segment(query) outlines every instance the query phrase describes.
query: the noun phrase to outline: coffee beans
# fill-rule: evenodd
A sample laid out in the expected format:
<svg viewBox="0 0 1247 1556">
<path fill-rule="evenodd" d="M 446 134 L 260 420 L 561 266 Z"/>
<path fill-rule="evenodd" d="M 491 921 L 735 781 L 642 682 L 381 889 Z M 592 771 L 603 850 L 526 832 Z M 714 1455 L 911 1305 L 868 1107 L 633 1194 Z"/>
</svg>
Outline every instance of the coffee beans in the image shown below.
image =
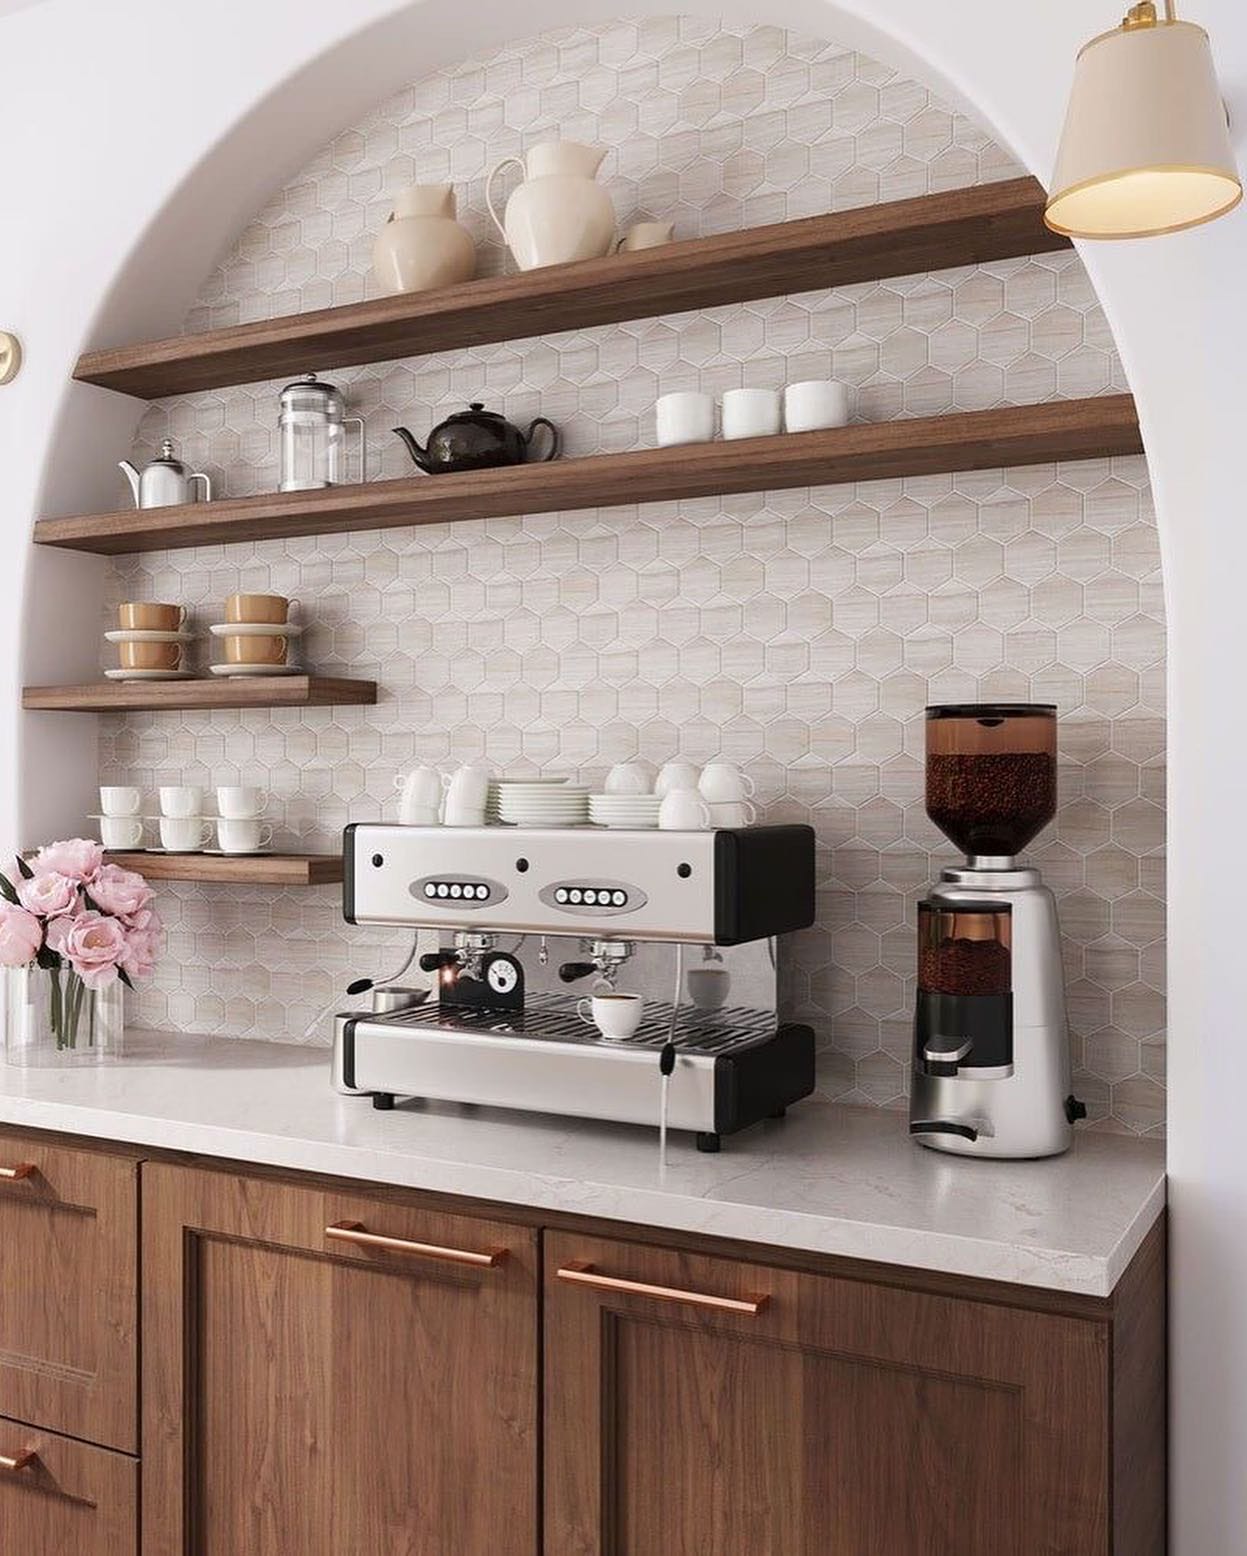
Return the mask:
<svg viewBox="0 0 1247 1556">
<path fill-rule="evenodd" d="M 952 995 L 1008 994 L 1011 988 L 1011 955 L 1008 947 L 995 940 L 953 938 L 919 946 L 919 987 L 928 992 Z"/>
<path fill-rule="evenodd" d="M 967 855 L 1016 856 L 1054 815 L 1056 804 L 1056 759 L 1046 752 L 1003 752 L 970 754 L 928 754 L 926 765 L 926 810 L 932 821 Z"/>
</svg>

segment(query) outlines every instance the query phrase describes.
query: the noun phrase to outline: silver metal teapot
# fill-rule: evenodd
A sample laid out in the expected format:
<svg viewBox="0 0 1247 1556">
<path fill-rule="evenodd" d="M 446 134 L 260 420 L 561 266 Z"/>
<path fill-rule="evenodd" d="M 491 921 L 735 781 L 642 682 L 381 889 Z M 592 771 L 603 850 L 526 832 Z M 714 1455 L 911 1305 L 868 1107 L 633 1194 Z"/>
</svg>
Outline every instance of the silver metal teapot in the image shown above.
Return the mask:
<svg viewBox="0 0 1247 1556">
<path fill-rule="evenodd" d="M 166 439 L 162 442 L 160 455 L 145 466 L 141 472 L 129 461 L 121 460 L 118 465 L 129 481 L 136 505 L 140 510 L 195 502 L 195 483 L 203 484 L 203 500 L 211 502 L 212 494 L 209 477 L 201 472 L 193 472 L 177 458 L 172 440 Z"/>
</svg>

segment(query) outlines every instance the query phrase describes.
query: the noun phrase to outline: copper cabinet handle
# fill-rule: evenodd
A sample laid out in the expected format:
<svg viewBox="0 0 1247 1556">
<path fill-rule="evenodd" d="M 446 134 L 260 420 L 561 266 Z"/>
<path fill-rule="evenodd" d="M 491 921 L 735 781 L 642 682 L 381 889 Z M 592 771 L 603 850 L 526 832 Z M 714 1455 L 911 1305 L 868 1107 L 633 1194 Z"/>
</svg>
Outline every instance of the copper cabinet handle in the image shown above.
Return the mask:
<svg viewBox="0 0 1247 1556">
<path fill-rule="evenodd" d="M 11 1181 L 19 1181 L 29 1177 L 36 1171 L 34 1163 L 19 1163 L 11 1167 L 0 1167 L 0 1180 Z"/>
<path fill-rule="evenodd" d="M 37 1456 L 33 1450 L 21 1450 L 15 1456 L 0 1455 L 0 1471 L 9 1472 L 16 1472 L 22 1470 L 36 1460 Z"/>
<path fill-rule="evenodd" d="M 503 1248 L 480 1252 L 430 1244 L 369 1232 L 359 1222 L 338 1222 L 325 1227 L 325 1238 L 349 1243 L 354 1245 L 410 1254 L 450 1263 L 480 1267 L 496 1267 L 507 1257 L 508 1250 Z"/>
<path fill-rule="evenodd" d="M 756 1315 L 766 1307 L 770 1300 L 768 1293 L 746 1298 L 734 1298 L 635 1281 L 597 1273 L 592 1264 L 579 1261 L 557 1269 L 558 1280 L 599 1290 L 646 1297 L 720 1311 Z"/>
</svg>

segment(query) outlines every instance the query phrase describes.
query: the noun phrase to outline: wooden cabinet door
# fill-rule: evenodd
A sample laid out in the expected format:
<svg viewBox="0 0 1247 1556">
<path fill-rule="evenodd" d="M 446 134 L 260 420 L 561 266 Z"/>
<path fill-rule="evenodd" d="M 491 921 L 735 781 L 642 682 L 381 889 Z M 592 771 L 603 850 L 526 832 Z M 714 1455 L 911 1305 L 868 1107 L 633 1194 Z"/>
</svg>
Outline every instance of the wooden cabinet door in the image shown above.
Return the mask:
<svg viewBox="0 0 1247 1556">
<path fill-rule="evenodd" d="M 137 1556 L 138 1461 L 122 1454 L 0 1419 L 0 1551 L 15 1556 Z"/>
<path fill-rule="evenodd" d="M 137 1264 L 138 1164 L 124 1155 L 51 1146 L 15 1132 L 0 1130 L 0 1415 L 133 1453 L 137 1448 Z"/>
<path fill-rule="evenodd" d="M 143 1556 L 534 1556 L 537 1549 L 537 1243 L 529 1229 L 424 1210 L 402 1194 L 355 1195 L 153 1163 L 144 1167 Z"/>
<path fill-rule="evenodd" d="M 853 1280 L 810 1275 L 570 1234 L 548 1234 L 545 1261 L 545 1550 L 548 1556 L 1037 1556 L 1107 1553 L 1107 1337 L 1104 1325 Z"/>
</svg>

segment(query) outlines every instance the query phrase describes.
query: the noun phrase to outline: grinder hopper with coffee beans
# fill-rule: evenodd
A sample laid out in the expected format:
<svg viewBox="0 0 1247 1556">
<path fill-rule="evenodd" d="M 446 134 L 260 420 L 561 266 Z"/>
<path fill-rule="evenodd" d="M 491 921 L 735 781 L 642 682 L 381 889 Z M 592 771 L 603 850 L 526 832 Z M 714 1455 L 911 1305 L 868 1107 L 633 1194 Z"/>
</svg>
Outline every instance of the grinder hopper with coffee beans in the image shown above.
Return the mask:
<svg viewBox="0 0 1247 1556">
<path fill-rule="evenodd" d="M 1028 1158 L 1060 1154 L 1071 1145 L 1073 1123 L 1087 1112 L 1071 1092 L 1069 1048 L 1058 921 L 1054 899 L 1035 869 L 1019 865 L 1016 856 L 1054 816 L 1056 805 L 1056 709 L 1054 705 L 993 703 L 933 706 L 926 710 L 926 810 L 931 819 L 966 856 L 965 864 L 947 868 L 918 911 L 918 978 L 909 1133 L 925 1146 L 968 1156 Z"/>
</svg>

